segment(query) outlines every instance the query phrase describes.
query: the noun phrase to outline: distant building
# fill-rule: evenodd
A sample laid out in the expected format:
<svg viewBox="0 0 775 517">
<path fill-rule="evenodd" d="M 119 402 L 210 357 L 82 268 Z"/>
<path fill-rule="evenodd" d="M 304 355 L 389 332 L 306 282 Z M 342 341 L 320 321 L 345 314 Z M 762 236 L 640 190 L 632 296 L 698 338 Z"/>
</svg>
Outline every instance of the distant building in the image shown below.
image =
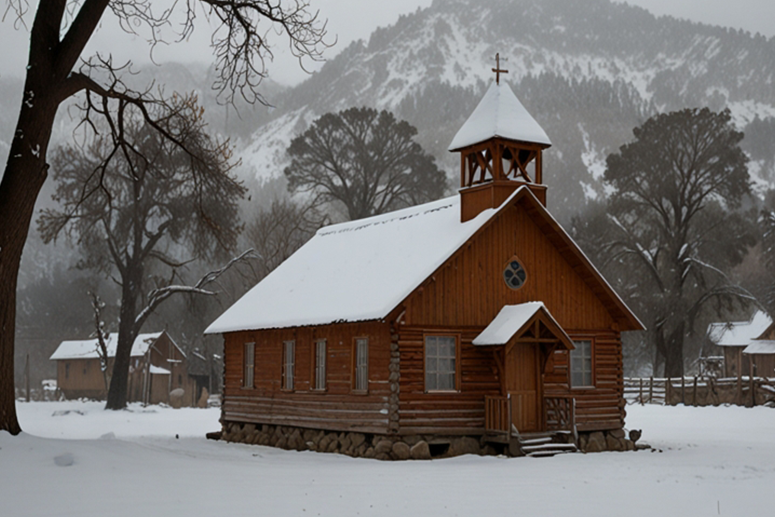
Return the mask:
<svg viewBox="0 0 775 517">
<path fill-rule="evenodd" d="M 749 321 L 727 322 L 719 322 L 711 323 L 708 328 L 708 337 L 715 344 L 722 348 L 724 359 L 724 377 L 732 377 L 749 375 L 765 377 L 775 377 L 775 326 L 769 315 L 762 311 L 757 311 Z"/>
<path fill-rule="evenodd" d="M 141 334 L 137 336 L 131 350 L 130 369 L 128 383 L 128 401 L 154 404 L 170 402 L 170 391 L 179 388 L 185 390 L 183 405 L 195 406 L 199 395 L 196 378 L 189 375 L 186 355 L 165 331 L 161 332 Z M 68 399 L 88 398 L 93 399 L 105 399 L 107 394 L 98 348 L 98 340 L 96 339 L 63 341 L 49 359 L 57 363 L 57 385 L 60 392 Z M 108 353 L 108 372 L 112 371 L 118 338 L 118 334 L 112 333 L 105 342 Z"/>
</svg>

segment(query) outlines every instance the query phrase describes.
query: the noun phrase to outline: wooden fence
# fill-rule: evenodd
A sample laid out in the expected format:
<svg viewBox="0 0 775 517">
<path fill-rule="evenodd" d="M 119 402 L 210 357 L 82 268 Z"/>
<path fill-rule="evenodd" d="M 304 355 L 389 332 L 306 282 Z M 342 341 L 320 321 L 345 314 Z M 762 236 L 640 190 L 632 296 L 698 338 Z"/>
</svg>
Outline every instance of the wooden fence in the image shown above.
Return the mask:
<svg viewBox="0 0 775 517">
<path fill-rule="evenodd" d="M 775 378 L 747 377 L 721 378 L 703 377 L 693 377 L 669 378 L 624 378 L 624 397 L 628 403 L 675 405 L 680 404 L 696 406 L 703 406 L 725 404 L 732 404 L 749 406 L 769 404 L 775 404 Z"/>
</svg>

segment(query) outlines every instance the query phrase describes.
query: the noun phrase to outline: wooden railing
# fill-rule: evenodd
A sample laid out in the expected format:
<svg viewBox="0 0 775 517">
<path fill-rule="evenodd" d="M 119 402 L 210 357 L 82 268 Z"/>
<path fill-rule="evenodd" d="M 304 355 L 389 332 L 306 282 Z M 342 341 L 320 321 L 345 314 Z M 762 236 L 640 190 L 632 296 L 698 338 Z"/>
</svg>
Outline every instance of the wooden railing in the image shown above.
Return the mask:
<svg viewBox="0 0 775 517">
<path fill-rule="evenodd" d="M 574 397 L 560 396 L 548 396 L 544 398 L 544 404 L 547 430 L 552 431 L 570 431 L 576 434 L 575 401 Z"/>
<path fill-rule="evenodd" d="M 511 406 L 508 396 L 485 396 L 485 429 L 488 434 L 504 434 L 508 436 L 511 428 Z"/>
</svg>

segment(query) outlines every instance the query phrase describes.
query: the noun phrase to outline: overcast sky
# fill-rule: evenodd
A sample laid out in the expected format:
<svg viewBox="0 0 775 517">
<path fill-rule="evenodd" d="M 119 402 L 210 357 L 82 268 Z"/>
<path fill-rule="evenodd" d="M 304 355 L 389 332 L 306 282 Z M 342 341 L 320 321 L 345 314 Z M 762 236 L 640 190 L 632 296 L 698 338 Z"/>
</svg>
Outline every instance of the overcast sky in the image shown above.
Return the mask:
<svg viewBox="0 0 775 517">
<path fill-rule="evenodd" d="M 711 24 L 742 28 L 753 33 L 759 32 L 768 37 L 775 36 L 775 0 L 627 0 L 628 3 L 646 8 L 656 15 L 670 15 Z M 376 27 L 393 24 L 400 14 L 406 14 L 430 5 L 432 0 L 309 0 L 313 7 L 319 9 L 322 18 L 327 18 L 331 40 L 338 38 L 338 43 L 325 54 L 330 58 L 352 41 L 361 38 L 367 38 Z M 0 57 L 0 75 L 23 75 L 27 54 L 28 33 L 25 29 L 15 30 L 12 16 L 8 16 L 0 25 L 0 49 L 4 49 Z M 111 39 L 118 29 L 107 21 L 91 42 L 91 49 L 110 49 L 119 61 L 130 58 L 139 62 L 148 61 L 147 47 L 141 44 L 128 43 L 124 35 Z M 157 49 L 155 56 L 161 62 L 172 59 L 184 61 L 210 60 L 211 54 L 208 47 L 208 29 L 200 23 L 199 29 L 188 43 Z M 282 48 L 281 40 L 277 39 L 275 44 L 276 54 L 274 63 L 270 65 L 270 76 L 275 80 L 284 84 L 294 84 L 307 77 L 295 61 Z M 31 14 L 28 18 L 28 27 L 32 18 Z M 307 68 L 314 69 L 314 64 Z"/>
</svg>

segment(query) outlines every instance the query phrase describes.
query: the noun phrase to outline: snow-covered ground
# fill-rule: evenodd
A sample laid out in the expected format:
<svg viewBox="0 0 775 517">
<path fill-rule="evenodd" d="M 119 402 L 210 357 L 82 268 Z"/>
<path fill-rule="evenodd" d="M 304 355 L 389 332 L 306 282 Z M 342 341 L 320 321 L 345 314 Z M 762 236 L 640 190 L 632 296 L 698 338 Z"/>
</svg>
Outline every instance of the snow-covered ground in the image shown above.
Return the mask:
<svg viewBox="0 0 775 517">
<path fill-rule="evenodd" d="M 16 438 L 0 431 L 0 515 L 6 516 L 317 516 L 510 515 L 539 516 L 775 516 L 775 409 L 726 407 L 708 408 L 628 406 L 628 428 L 643 428 L 643 439 L 660 452 L 577 454 L 547 458 L 502 458 L 469 456 L 426 462 L 385 462 L 309 452 L 289 452 L 266 447 L 229 444 L 205 440 L 204 432 L 218 429 L 218 409 L 180 409 L 132 406 L 130 411 L 106 412 L 99 403 L 63 402 L 55 403 L 21 403 L 17 406 L 24 433 Z"/>
</svg>

